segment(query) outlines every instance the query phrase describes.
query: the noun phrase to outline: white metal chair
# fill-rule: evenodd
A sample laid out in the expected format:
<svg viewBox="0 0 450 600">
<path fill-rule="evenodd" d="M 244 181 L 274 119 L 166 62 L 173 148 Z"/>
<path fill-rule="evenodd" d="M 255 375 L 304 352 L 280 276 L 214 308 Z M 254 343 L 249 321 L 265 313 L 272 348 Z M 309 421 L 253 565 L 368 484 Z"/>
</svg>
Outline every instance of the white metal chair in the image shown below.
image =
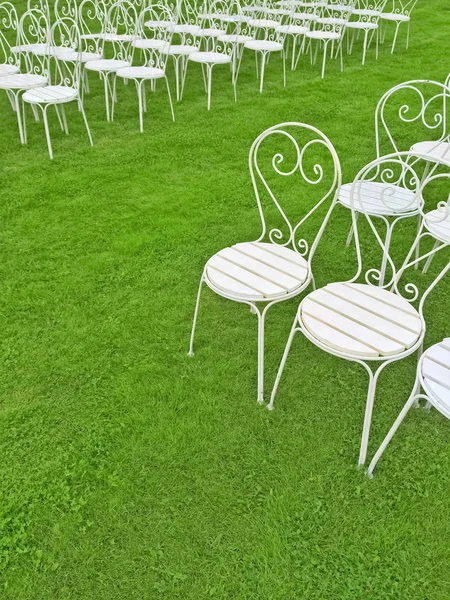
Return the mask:
<svg viewBox="0 0 450 600">
<path fill-rule="evenodd" d="M 309 44 L 311 60 L 311 64 L 315 63 L 317 59 L 317 53 L 321 44 L 323 47 L 323 53 L 321 77 L 324 79 L 328 47 L 331 43 L 331 56 L 333 56 L 335 46 L 340 55 L 340 60 L 341 72 L 343 68 L 342 42 L 352 9 L 352 5 L 340 4 L 334 5 L 330 4 L 322 8 L 322 16 L 317 19 L 314 24 L 314 29 L 305 33 L 305 38 L 309 39 Z M 313 55 L 313 42 L 316 41 L 316 49 Z"/>
<path fill-rule="evenodd" d="M 426 401 L 428 408 L 433 407 L 445 417 L 450 420 L 450 338 L 446 338 L 441 342 L 432 346 L 422 355 L 418 365 L 415 385 L 409 398 L 373 458 L 366 474 L 372 479 L 374 470 L 379 460 L 412 406 L 422 399 Z M 450 262 L 446 269 L 448 270 L 450 266 Z"/>
<path fill-rule="evenodd" d="M 111 121 L 110 97 L 112 106 L 116 101 L 115 87 L 117 71 L 122 68 L 131 66 L 132 56 L 132 42 L 136 36 L 138 25 L 138 19 L 136 10 L 133 4 L 127 0 L 122 0 L 111 5 L 106 16 L 106 22 L 104 31 L 101 36 L 100 52 L 104 58 L 88 61 L 85 66 L 85 70 L 97 72 L 103 80 L 104 86 L 106 113 L 107 120 Z M 105 52 L 106 42 L 108 46 L 108 56 Z"/>
<path fill-rule="evenodd" d="M 56 21 L 60 19 L 68 17 L 73 19 L 78 24 L 78 5 L 77 0 L 55 0 L 54 5 L 54 12 Z"/>
<path fill-rule="evenodd" d="M 352 52 L 355 36 L 364 33 L 362 64 L 365 64 L 367 48 L 374 35 L 376 39 L 376 59 L 378 59 L 379 37 L 379 21 L 383 10 L 387 0 L 359 0 L 355 9 L 351 12 L 354 19 L 349 21 L 346 26 L 348 49 L 348 54 Z"/>
<path fill-rule="evenodd" d="M 325 135 L 314 127 L 300 123 L 283 123 L 267 129 L 254 142 L 249 153 L 249 168 L 262 225 L 261 235 L 254 241 L 235 244 L 216 253 L 206 263 L 200 281 L 191 335 L 189 355 L 193 356 L 194 338 L 202 289 L 204 284 L 217 294 L 236 302 L 249 305 L 258 318 L 258 381 L 257 402 L 264 403 L 264 341 L 265 319 L 268 311 L 273 305 L 299 295 L 314 281 L 311 262 L 336 202 L 337 192 L 341 183 L 341 170 L 339 160 L 333 145 Z M 294 210 L 285 211 L 278 198 L 288 191 L 299 207 L 294 211 L 301 214 L 300 220 L 292 221 L 287 215 Z M 316 213 L 319 209 L 326 214 L 322 221 Z"/>
<path fill-rule="evenodd" d="M 422 197 L 424 188 L 430 179 L 424 181 L 412 166 L 407 152 L 378 158 L 362 169 L 355 179 L 351 193 L 351 205 L 358 266 L 355 276 L 348 281 L 330 284 L 307 295 L 300 304 L 286 346 L 278 372 L 268 408 L 273 409 L 278 387 L 295 333 L 300 332 L 315 345 L 328 353 L 362 365 L 369 375 L 369 382 L 359 460 L 359 465 L 364 465 L 366 458 L 374 400 L 379 376 L 386 366 L 421 350 L 426 328 L 422 310 L 423 301 L 438 281 L 439 276 L 426 290 L 417 309 L 413 304 L 420 295 L 417 286 L 409 282 L 400 289 L 399 277 L 408 269 L 428 257 L 430 252 L 411 261 L 414 244 L 402 268 L 397 272 L 394 262 L 376 228 L 370 209 L 366 210 L 364 202 L 365 196 L 360 193 L 366 182 L 390 183 L 395 188 L 401 182 L 403 187 L 408 187 L 418 198 Z M 364 215 L 383 257 L 388 262 L 392 276 L 381 286 L 381 268 L 369 264 L 374 258 L 373 251 L 363 257 L 358 232 L 357 213 Z M 384 201 L 389 205 L 389 194 L 387 190 Z"/>
<path fill-rule="evenodd" d="M 20 98 L 23 93 L 33 88 L 45 86 L 48 82 L 49 76 L 49 68 L 48 51 L 38 55 L 31 50 L 42 43 L 48 49 L 48 23 L 43 11 L 32 9 L 23 14 L 19 21 L 18 28 L 17 46 L 10 49 L 17 55 L 21 65 L 21 72 L 0 77 L 0 90 L 5 90 L 17 117 L 19 133 L 21 144 L 25 143 L 24 133 L 22 123 Z"/>
<path fill-rule="evenodd" d="M 40 109 L 43 116 L 44 125 L 50 159 L 53 159 L 53 155 L 47 113 L 49 107 L 54 106 L 59 120 L 61 110 L 62 118 L 61 124 L 64 132 L 68 135 L 69 132 L 64 107 L 66 103 L 76 102 L 82 115 L 91 146 L 93 144 L 80 93 L 81 62 L 76 57 L 72 62 L 65 58 L 63 62 L 58 58 L 58 53 L 52 56 L 56 67 L 51 81 L 44 87 L 35 87 L 25 92 L 22 97 L 23 107 L 24 140 L 26 144 L 26 132 L 25 105 L 29 104 Z M 81 44 L 78 27 L 74 20 L 69 18 L 64 18 L 55 22 L 51 29 L 51 44 L 56 47 L 64 47 L 74 53 Z"/>
<path fill-rule="evenodd" d="M 49 6 L 48 0 L 27 0 L 27 11 L 34 10 L 38 10 L 42 11 L 45 15 L 47 19 L 47 20 L 50 24 L 51 16 L 51 12 Z"/>
<path fill-rule="evenodd" d="M 0 5 L 0 77 L 7 75 L 12 75 L 20 72 L 20 61 L 17 53 L 12 52 L 10 40 L 11 36 L 17 37 L 18 19 L 17 12 L 13 4 L 9 2 L 2 2 Z"/>
<path fill-rule="evenodd" d="M 391 53 L 395 52 L 394 51 L 400 26 L 403 22 L 407 24 L 406 50 L 409 46 L 410 24 L 411 18 L 411 14 L 418 0 L 392 0 L 392 9 L 388 12 L 382 12 L 381 19 L 383 23 L 383 31 L 381 39 L 384 43 L 387 23 L 395 23 L 395 30 Z"/>
<path fill-rule="evenodd" d="M 139 111 L 140 131 L 143 132 L 143 114 L 147 108 L 145 84 L 148 80 L 153 84 L 159 79 L 164 79 L 168 95 L 173 121 L 175 119 L 169 85 L 166 73 L 167 52 L 163 51 L 171 45 L 172 29 L 167 23 L 174 23 L 174 15 L 162 4 L 153 4 L 141 12 L 135 40 L 131 43 L 135 50 L 139 50 L 142 54 L 144 59 L 143 64 L 125 67 L 117 70 L 116 75 L 125 80 L 134 81 L 137 89 L 139 105 Z M 149 37 L 144 37 L 144 27 L 151 29 L 153 35 Z M 112 109 L 112 120 L 114 117 L 114 103 Z"/>
</svg>

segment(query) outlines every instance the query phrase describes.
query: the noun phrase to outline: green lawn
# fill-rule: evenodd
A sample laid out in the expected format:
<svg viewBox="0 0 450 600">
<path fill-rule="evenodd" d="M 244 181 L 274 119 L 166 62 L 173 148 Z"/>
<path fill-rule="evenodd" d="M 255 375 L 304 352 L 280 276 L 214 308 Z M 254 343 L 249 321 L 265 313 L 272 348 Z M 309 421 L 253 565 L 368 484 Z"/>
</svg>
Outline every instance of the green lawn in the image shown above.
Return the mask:
<svg viewBox="0 0 450 600">
<path fill-rule="evenodd" d="M 211 110 L 208 114 L 198 64 L 188 72 L 185 96 L 173 124 L 163 86 L 150 99 L 144 134 L 139 133 L 135 87 L 120 87 L 115 123 L 106 123 L 101 83 L 92 76 L 92 92 L 84 101 L 95 144 L 91 149 L 75 106 L 68 112 L 70 135 L 65 137 L 51 116 L 55 161 L 48 160 L 42 123 L 29 122 L 29 146 L 20 145 L 14 116 L 4 94 L 0 95 L 1 326 L 0 483 L 0 598 L 4 600 L 283 599 L 328 600 L 447 600 L 450 596 L 450 459 L 449 422 L 434 412 L 412 411 L 370 481 L 356 468 L 368 377 L 361 367 L 330 356 L 300 338 L 294 343 L 273 414 L 256 405 L 256 318 L 246 308 L 206 292 L 200 315 L 195 359 L 186 357 L 199 276 L 207 258 L 222 247 L 257 237 L 260 225 L 247 166 L 249 145 L 265 128 L 282 121 L 305 121 L 324 131 L 339 152 L 345 181 L 375 155 L 373 115 L 378 98 L 390 87 L 411 77 L 444 80 L 448 72 L 449 6 L 446 0 L 421 0 L 414 14 L 409 51 L 405 51 L 403 30 L 393 57 L 387 40 L 376 63 L 372 47 L 362 69 L 360 43 L 340 74 L 337 62 L 330 62 L 324 81 L 305 58 L 283 89 L 280 60 L 270 59 L 263 95 L 258 94 L 252 55 L 243 62 L 235 105 L 228 69 L 216 67 Z M 376 400 L 369 456 L 373 453 L 409 394 L 416 369 L 413 357 L 383 371 Z M 355 268 L 352 251 L 343 249 L 349 225 L 349 212 L 336 210 L 316 262 L 319 284 L 352 276 Z M 267 326 L 266 389 L 269 393 L 299 299 L 272 308 Z M 449 277 L 427 303 L 427 346 L 449 335 Z M 413 229 L 406 228 L 394 251 L 405 254 Z"/>
</svg>

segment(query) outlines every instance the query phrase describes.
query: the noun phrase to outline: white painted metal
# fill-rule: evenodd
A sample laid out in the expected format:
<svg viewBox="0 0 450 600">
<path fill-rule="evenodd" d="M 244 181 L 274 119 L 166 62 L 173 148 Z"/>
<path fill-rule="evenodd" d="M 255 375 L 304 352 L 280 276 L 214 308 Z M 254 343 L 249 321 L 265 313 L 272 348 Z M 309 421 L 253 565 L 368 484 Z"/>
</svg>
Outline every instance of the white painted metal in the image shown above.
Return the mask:
<svg viewBox="0 0 450 600">
<path fill-rule="evenodd" d="M 59 59 L 59 54 L 55 53 L 51 58 L 56 62 L 52 80 L 47 81 L 49 85 L 42 87 L 34 87 L 24 93 L 22 97 L 23 105 L 23 122 L 24 144 L 27 140 L 26 131 L 25 105 L 29 104 L 41 110 L 43 118 L 50 159 L 53 159 L 53 154 L 47 112 L 50 106 L 54 106 L 64 132 L 68 135 L 68 127 L 63 104 L 76 101 L 81 112 L 91 145 L 93 145 L 92 138 L 84 110 L 80 92 L 81 64 L 79 56 L 75 56 L 73 61 L 68 59 L 66 54 L 63 61 Z M 76 49 L 82 47 L 77 23 L 72 19 L 64 18 L 56 21 L 50 31 L 50 46 L 67 49 L 71 54 L 76 53 Z"/>
<path fill-rule="evenodd" d="M 2 2 L 0 5 L 0 77 L 7 75 L 12 75 L 18 73 L 20 69 L 20 61 L 17 53 L 12 52 L 10 41 L 11 37 L 17 38 L 18 20 L 17 12 L 13 4 L 9 2 Z"/>
<path fill-rule="evenodd" d="M 395 23 L 395 31 L 391 51 L 393 54 L 395 47 L 397 38 L 400 27 L 402 23 L 407 23 L 407 28 L 406 47 L 408 50 L 409 44 L 410 26 L 411 14 L 418 0 L 392 0 L 391 10 L 388 12 L 384 12 L 380 15 L 383 22 L 383 29 L 386 30 L 388 23 Z M 384 42 L 386 31 L 383 32 L 382 41 Z"/>
<path fill-rule="evenodd" d="M 419 361 L 414 388 L 408 400 L 371 461 L 367 473 L 369 477 L 373 478 L 373 472 L 380 458 L 412 406 L 416 404 L 421 398 L 427 402 L 427 407 L 432 406 L 448 419 L 450 419 L 450 338 L 446 338 L 441 342 L 430 347 L 422 356 Z"/>
<path fill-rule="evenodd" d="M 262 226 L 262 233 L 255 241 L 237 244 L 216 253 L 206 264 L 200 282 L 191 336 L 189 355 L 193 355 L 194 337 L 202 288 L 204 284 L 220 296 L 249 305 L 258 318 L 258 385 L 257 402 L 264 403 L 264 334 L 266 313 L 273 305 L 298 295 L 310 284 L 314 284 L 311 262 L 337 200 L 337 192 L 341 183 L 341 172 L 339 160 L 335 150 L 329 139 L 314 127 L 300 123 L 284 123 L 270 128 L 257 137 L 251 148 L 249 158 L 249 166 Z M 299 207 L 303 207 L 301 218 L 295 224 L 288 218 L 275 192 L 277 181 L 284 181 L 289 177 L 294 184 L 303 186 L 298 198 Z M 326 213 L 321 225 L 309 241 L 304 236 L 304 225 L 320 207 Z M 270 227 L 264 208 L 266 199 L 272 204 L 283 226 Z"/>
<path fill-rule="evenodd" d="M 347 24 L 347 32 L 348 52 L 351 54 L 356 34 L 359 36 L 360 32 L 364 34 L 363 47 L 362 64 L 365 65 L 366 52 L 372 38 L 375 36 L 376 42 L 376 57 L 378 60 L 379 34 L 379 21 L 383 10 L 388 0 L 358 0 L 356 7 L 352 12 L 352 19 Z"/>
<path fill-rule="evenodd" d="M 142 11 L 139 18 L 139 24 L 132 45 L 134 49 L 134 57 L 140 51 L 142 58 L 140 66 L 135 66 L 135 61 L 131 60 L 132 65 L 117 70 L 116 75 L 125 80 L 134 81 L 138 95 L 140 130 L 143 133 L 143 116 L 147 109 L 145 82 L 149 81 L 154 85 L 157 79 L 164 79 L 168 95 L 173 121 L 175 119 L 169 85 L 166 72 L 167 51 L 163 50 L 170 48 L 173 28 L 175 24 L 176 16 L 163 4 L 153 4 L 148 8 Z M 112 119 L 114 116 L 114 102 L 112 108 Z M 151 33 L 147 38 L 147 32 Z"/>
<path fill-rule="evenodd" d="M 96 71 L 104 81 L 104 87 L 106 112 L 107 120 L 111 121 L 111 113 L 117 100 L 116 95 L 116 74 L 119 69 L 131 66 L 133 50 L 132 43 L 136 36 L 139 22 L 137 12 L 133 3 L 127 0 L 123 0 L 113 3 L 107 12 L 105 25 L 101 40 L 101 55 L 105 57 L 105 46 L 107 42 L 110 58 L 104 58 L 87 62 L 85 66 L 86 71 Z"/>
<path fill-rule="evenodd" d="M 362 169 L 354 180 L 350 193 L 350 199 L 358 267 L 356 275 L 348 281 L 333 284 L 311 293 L 301 302 L 291 330 L 278 372 L 268 408 L 273 410 L 275 397 L 294 336 L 299 331 L 315 345 L 327 352 L 362 365 L 370 375 L 359 460 L 359 464 L 363 465 L 366 459 L 372 413 L 378 378 L 385 366 L 421 350 L 426 328 L 423 312 L 424 302 L 431 291 L 450 269 L 450 262 L 421 294 L 416 284 L 404 281 L 405 273 L 437 252 L 439 248 L 412 259 L 420 238 L 423 233 L 421 228 L 402 266 L 398 270 L 389 252 L 389 242 L 382 239 L 374 223 L 373 205 L 370 201 L 366 210 L 367 183 L 392 183 L 394 196 L 399 181 L 408 182 L 408 189 L 414 191 L 417 203 L 422 199 L 426 186 L 440 178 L 450 180 L 450 173 L 430 174 L 425 177 L 415 169 L 419 163 L 408 152 L 378 158 Z M 358 232 L 357 214 L 364 216 L 383 255 L 381 267 L 364 267 Z M 385 196 L 388 204 L 389 188 L 386 188 Z M 387 268 L 390 274 L 385 282 Z"/>
</svg>

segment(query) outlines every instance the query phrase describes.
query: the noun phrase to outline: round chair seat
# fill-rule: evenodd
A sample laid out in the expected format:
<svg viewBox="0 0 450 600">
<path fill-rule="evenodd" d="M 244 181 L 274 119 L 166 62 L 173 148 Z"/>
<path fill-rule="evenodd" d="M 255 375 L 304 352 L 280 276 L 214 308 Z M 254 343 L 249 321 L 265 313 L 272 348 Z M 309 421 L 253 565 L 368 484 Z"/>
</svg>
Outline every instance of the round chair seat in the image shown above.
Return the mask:
<svg viewBox="0 0 450 600">
<path fill-rule="evenodd" d="M 75 62 L 79 59 L 81 63 L 86 63 L 90 61 L 102 59 L 102 56 L 103 55 L 89 52 L 84 52 L 80 53 L 76 51 L 72 50 L 66 50 L 62 49 L 59 51 L 55 51 L 55 54 L 59 60 L 71 62 Z"/>
<path fill-rule="evenodd" d="M 369 22 L 355 21 L 357 22 L 351 22 L 347 23 L 347 28 L 354 29 L 362 29 L 367 30 L 372 29 L 376 29 L 378 28 L 378 24 Z"/>
<path fill-rule="evenodd" d="M 128 66 L 117 71 L 117 75 L 123 78 L 128 79 L 154 79 L 164 77 L 164 72 L 161 68 L 142 66 Z"/>
<path fill-rule="evenodd" d="M 64 86 L 46 86 L 33 89 L 24 93 L 22 97 L 23 101 L 33 104 L 57 104 L 71 101 L 77 98 L 78 94 L 77 90 L 73 88 Z"/>
<path fill-rule="evenodd" d="M 186 45 L 180 44 L 167 46 L 161 49 L 161 53 L 170 55 L 174 56 L 181 55 L 188 55 L 193 53 L 198 52 L 199 48 L 195 46 Z"/>
<path fill-rule="evenodd" d="M 11 47 L 11 51 L 15 54 L 22 52 L 28 52 L 36 54 L 45 55 L 48 48 L 48 44 L 44 43 L 36 43 L 34 44 L 24 44 L 13 46 Z"/>
<path fill-rule="evenodd" d="M 15 90 L 26 90 L 46 85 L 47 81 L 46 77 L 40 75 L 30 74 L 16 74 L 14 75 L 7 75 L 0 78 L 0 89 Z"/>
<path fill-rule="evenodd" d="M 188 55 L 189 56 L 189 60 L 200 63 L 217 64 L 225 64 L 231 62 L 231 57 L 226 54 L 215 52 L 203 52 L 194 52 Z"/>
<path fill-rule="evenodd" d="M 176 26 L 176 22 L 167 20 L 149 20 L 144 23 L 145 26 L 151 29 L 157 29 L 155 28 L 165 29 L 169 29 Z"/>
<path fill-rule="evenodd" d="M 268 19 L 251 19 L 249 20 L 248 21 L 248 25 L 252 27 L 261 28 L 265 28 L 269 29 L 272 28 L 276 29 L 280 26 L 279 22 L 274 20 Z"/>
<path fill-rule="evenodd" d="M 153 39 L 139 39 L 135 40 L 132 44 L 134 48 L 141 49 L 161 49 L 166 46 L 170 46 L 170 41 L 162 39 L 151 38 Z"/>
<path fill-rule="evenodd" d="M 134 38 L 135 37 L 131 34 L 126 34 L 108 33 L 104 33 L 101 37 L 107 42 L 132 42 Z"/>
<path fill-rule="evenodd" d="M 203 28 L 198 31 L 196 35 L 200 37 L 216 37 L 216 38 L 226 33 L 226 31 L 221 29 L 211 28 Z"/>
<path fill-rule="evenodd" d="M 319 346 L 349 357 L 373 359 L 399 355 L 416 344 L 423 333 L 423 326 L 418 312 L 407 300 L 387 290 L 367 284 L 347 283 L 334 283 L 310 293 L 300 304 L 298 317 L 304 329 L 317 341 Z"/>
<path fill-rule="evenodd" d="M 195 35 L 199 32 L 201 28 L 197 25 L 187 24 L 177 24 L 173 29 L 173 33 L 176 34 L 184 34 Z"/>
<path fill-rule="evenodd" d="M 398 21 L 405 22 L 410 20 L 410 17 L 406 15 L 391 13 L 381 13 L 380 18 L 385 20 L 394 21 Z"/>
<path fill-rule="evenodd" d="M 104 33 L 99 32 L 101 33 L 89 33 L 81 34 L 80 37 L 82 39 L 86 39 L 90 40 L 91 39 L 96 40 L 94 39 L 99 39 L 103 38 L 104 34 Z"/>
<path fill-rule="evenodd" d="M 283 25 L 279 27 L 278 26 L 277 31 L 280 33 L 290 34 L 297 35 L 301 35 L 305 34 L 309 32 L 309 28 L 304 26 L 298 25 Z"/>
<path fill-rule="evenodd" d="M 226 35 L 222 35 L 217 38 L 219 42 L 239 44 L 244 44 L 253 40 L 254 39 L 250 36 L 239 34 L 224 34 Z"/>
<path fill-rule="evenodd" d="M 426 229 L 442 242 L 450 244 L 450 204 L 447 209 L 444 208 L 440 209 L 438 208 L 425 214 L 424 223 Z"/>
<path fill-rule="evenodd" d="M 292 18 L 295 22 L 295 20 L 312 21 L 316 22 L 320 18 L 317 14 L 301 13 L 293 13 Z"/>
<path fill-rule="evenodd" d="M 426 392 L 437 404 L 436 408 L 443 408 L 445 413 L 449 416 L 450 408 L 450 338 L 446 338 L 440 343 L 434 345 L 427 350 L 424 354 L 422 364 L 422 377 L 423 387 Z"/>
<path fill-rule="evenodd" d="M 420 207 L 417 196 L 413 191 L 394 185 L 377 182 L 364 181 L 354 189 L 354 207 L 356 211 L 363 212 L 376 216 L 397 216 L 403 214 L 408 215 L 418 213 Z M 342 186 L 339 195 L 339 202 L 348 208 L 351 208 L 351 195 L 352 183 L 347 183 Z"/>
<path fill-rule="evenodd" d="M 282 299 L 287 295 L 299 290 L 307 279 L 309 272 L 307 261 L 293 250 L 276 244 L 257 242 L 247 242 L 238 244 L 220 251 L 211 258 L 206 264 L 205 271 L 208 284 L 226 296 L 236 298 L 246 298 L 255 301 L 270 301 L 276 299 Z"/>
<path fill-rule="evenodd" d="M 19 66 L 10 64 L 9 64 L 4 63 L 0 64 L 0 76 L 10 75 L 18 73 L 20 69 Z"/>
<path fill-rule="evenodd" d="M 318 31 L 309 31 L 304 35 L 307 37 L 312 39 L 327 40 L 336 40 L 340 39 L 339 33 L 333 32 L 319 31 L 321 30 Z"/>
<path fill-rule="evenodd" d="M 256 51 L 280 51 L 283 49 L 283 45 L 279 42 L 272 41 L 266 40 L 253 40 L 244 44 L 245 48 Z"/>
<path fill-rule="evenodd" d="M 129 67 L 129 62 L 125 61 L 113 59 L 100 59 L 102 60 L 90 61 L 86 64 L 86 69 L 94 71 L 103 71 L 114 72 L 122 68 Z"/>
<path fill-rule="evenodd" d="M 353 15 L 362 16 L 374 17 L 378 17 L 382 15 L 379 11 L 368 9 L 354 9 L 352 12 Z"/>
<path fill-rule="evenodd" d="M 427 157 L 430 161 L 442 163 L 447 166 L 450 166 L 450 142 L 428 141 L 415 143 L 411 148 L 411 151 Z"/>
</svg>

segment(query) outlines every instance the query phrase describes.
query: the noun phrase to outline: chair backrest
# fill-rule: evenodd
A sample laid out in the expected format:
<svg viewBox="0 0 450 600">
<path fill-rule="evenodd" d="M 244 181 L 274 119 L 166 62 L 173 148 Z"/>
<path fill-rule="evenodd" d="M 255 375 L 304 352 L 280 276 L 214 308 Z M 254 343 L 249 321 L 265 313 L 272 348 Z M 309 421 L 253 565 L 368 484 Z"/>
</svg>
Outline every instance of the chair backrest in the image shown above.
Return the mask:
<svg viewBox="0 0 450 600">
<path fill-rule="evenodd" d="M 11 51 L 11 46 L 17 42 L 18 18 L 14 5 L 9 2 L 0 3 L 0 64 L 6 64 L 18 66 L 19 62 L 19 56 Z"/>
<path fill-rule="evenodd" d="M 78 22 L 84 51 L 96 53 L 100 53 L 100 48 L 103 42 L 101 38 L 97 36 L 105 31 L 106 24 L 107 6 L 102 0 L 83 0 L 78 8 Z M 93 34 L 95 35 L 89 38 Z"/>
<path fill-rule="evenodd" d="M 430 80 L 413 80 L 401 83 L 387 91 L 379 101 L 375 113 L 375 128 L 377 156 L 389 153 L 409 150 L 412 144 L 422 141 L 441 141 L 448 135 L 447 126 L 447 112 L 449 105 L 450 89 L 443 83 Z"/>
<path fill-rule="evenodd" d="M 331 32 L 337 33 L 341 36 L 344 32 L 347 24 L 352 12 L 352 6 L 345 4 L 337 4 L 329 4 L 321 9 L 321 16 L 316 22 L 316 29 Z"/>
<path fill-rule="evenodd" d="M 54 4 L 54 8 L 55 20 L 58 20 L 67 17 L 71 18 L 78 22 L 78 4 L 77 0 L 55 0 Z"/>
<path fill-rule="evenodd" d="M 81 45 L 80 34 L 77 22 L 68 16 L 57 20 L 52 26 L 50 36 L 51 46 L 60 49 L 66 49 L 74 52 L 74 59 L 69 61 L 66 56 L 64 60 L 60 60 L 58 51 L 51 56 L 56 64 L 56 68 L 52 72 L 52 84 L 69 87 L 78 90 L 80 89 L 81 67 L 80 55 L 81 51 Z"/>
<path fill-rule="evenodd" d="M 388 1 L 389 0 L 358 0 L 355 6 L 356 9 L 368 10 L 382 13 Z"/>
<path fill-rule="evenodd" d="M 107 13 L 105 26 L 106 36 L 111 36 L 104 39 L 103 47 L 107 38 L 108 47 L 112 48 L 113 59 L 131 62 L 132 58 L 132 46 L 131 42 L 135 39 L 139 26 L 139 20 L 137 11 L 134 3 L 129 0 L 121 0 L 111 5 Z"/>
<path fill-rule="evenodd" d="M 391 7 L 389 11 L 389 4 L 387 7 L 388 11 L 394 14 L 398 14 L 406 16 L 410 16 L 412 11 L 416 5 L 418 0 L 392 0 Z"/>
<path fill-rule="evenodd" d="M 165 70 L 168 54 L 168 50 L 171 44 L 174 27 L 177 21 L 177 15 L 164 3 L 155 3 L 143 10 L 139 16 L 139 24 L 136 33 L 136 39 L 150 39 L 154 41 L 152 47 L 148 47 L 138 51 L 144 55 L 144 61 L 147 66 L 158 68 Z"/>
<path fill-rule="evenodd" d="M 21 72 L 43 75 L 48 78 L 49 74 L 49 52 L 38 54 L 26 50 L 27 46 L 35 44 L 46 45 L 49 50 L 50 40 L 50 29 L 47 17 L 41 10 L 35 9 L 30 9 L 23 14 L 19 21 L 17 39 L 17 44 L 21 61 Z"/>
<path fill-rule="evenodd" d="M 393 291 L 411 303 L 417 303 L 417 308 L 425 326 L 423 315 L 423 305 L 429 294 L 450 269 L 450 262 L 447 256 L 442 269 L 442 263 L 438 264 L 438 274 L 430 281 L 430 277 L 415 268 L 422 262 L 442 249 L 434 246 L 431 251 L 422 249 L 427 244 L 420 244 L 421 253 L 417 258 L 415 254 L 418 243 L 428 237 L 433 237 L 427 230 L 426 224 L 431 207 L 436 206 L 434 213 L 439 212 L 434 218 L 445 219 L 450 210 L 449 202 L 441 200 L 450 194 L 450 173 L 434 171 L 427 175 L 426 166 L 426 156 L 403 152 L 382 156 L 363 167 L 354 180 L 351 190 L 350 197 L 358 267 L 357 272 L 350 282 L 356 282 L 362 279 L 364 283 Z M 403 198 L 407 196 L 411 209 L 417 207 L 422 219 L 422 225 L 413 242 L 405 259 L 399 264 L 394 257 L 393 238 L 380 234 L 380 216 L 373 216 L 369 195 L 365 187 L 368 183 L 372 186 L 379 186 L 382 201 L 388 209 L 395 209 L 398 204 L 398 192 L 401 187 Z M 366 224 L 373 236 L 360 236 L 359 232 Z M 391 228 L 391 236 L 395 226 L 403 217 L 400 213 Z M 357 214 L 364 215 L 365 219 L 357 218 Z"/>
<path fill-rule="evenodd" d="M 29 11 L 33 9 L 42 11 L 45 15 L 49 23 L 50 23 L 51 18 L 51 14 L 49 6 L 48 0 L 27 0 L 27 11 Z"/>
<path fill-rule="evenodd" d="M 287 122 L 271 127 L 258 136 L 252 145 L 249 156 L 249 167 L 262 225 L 262 232 L 257 241 L 269 241 L 275 244 L 289 247 L 311 262 L 318 243 L 326 226 L 337 199 L 342 179 L 339 159 L 332 143 L 321 131 L 309 125 L 296 122 Z"/>
<path fill-rule="evenodd" d="M 209 2 L 205 2 L 205 3 L 199 16 L 201 20 L 201 26 L 204 27 L 219 28 L 223 26 L 223 22 L 221 17 L 225 17 L 229 15 L 232 7 L 232 3 L 225 0 L 212 0 Z"/>
</svg>

